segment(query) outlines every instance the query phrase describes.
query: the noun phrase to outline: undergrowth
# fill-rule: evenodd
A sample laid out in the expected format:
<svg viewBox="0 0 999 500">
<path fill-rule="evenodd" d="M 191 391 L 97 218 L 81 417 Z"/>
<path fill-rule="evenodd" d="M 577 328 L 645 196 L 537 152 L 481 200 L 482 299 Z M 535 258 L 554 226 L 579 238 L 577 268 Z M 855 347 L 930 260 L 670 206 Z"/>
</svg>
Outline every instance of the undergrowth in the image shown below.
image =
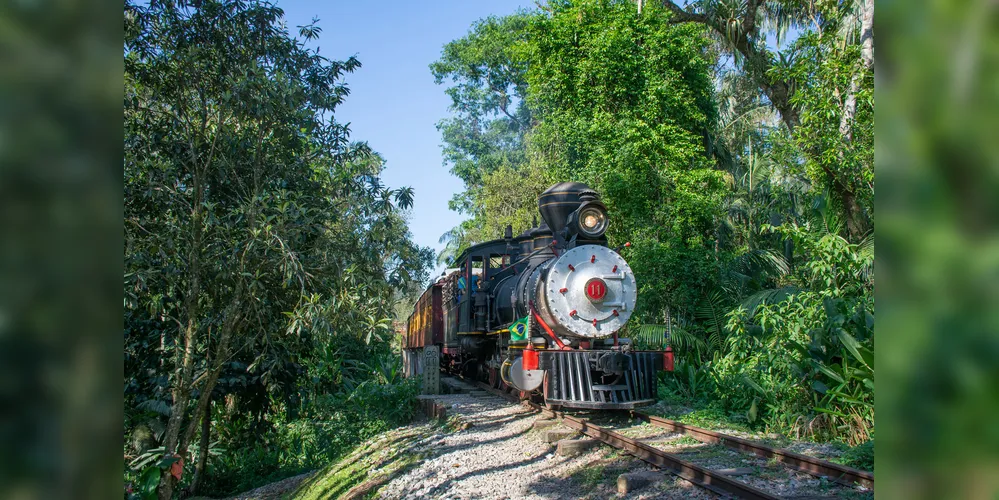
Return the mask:
<svg viewBox="0 0 999 500">
<path fill-rule="evenodd" d="M 230 432 L 222 437 L 229 451 L 214 459 L 202 493 L 212 496 L 224 496 L 247 490 L 335 463 L 364 441 L 381 433 L 410 422 L 417 410 L 414 397 L 418 389 L 415 381 L 410 379 L 391 384 L 362 384 L 351 392 L 328 396 L 315 401 L 309 410 L 296 419 L 287 421 L 280 417 L 286 412 L 277 412 L 273 421 L 266 422 L 268 430 L 255 439 L 243 438 L 253 433 L 250 423 L 230 422 Z"/>
<path fill-rule="evenodd" d="M 427 431 L 427 426 L 389 431 L 354 448 L 353 451 L 340 460 L 330 464 L 301 485 L 288 498 L 292 500 L 304 500 L 336 498 L 346 495 L 355 498 L 371 496 L 393 477 L 404 472 L 425 458 L 425 454 L 413 453 L 411 449 Z"/>
<path fill-rule="evenodd" d="M 721 432 L 736 431 L 757 435 L 756 439 L 771 446 L 783 448 L 797 441 L 782 435 L 759 436 L 761 432 L 768 430 L 764 422 L 758 422 L 754 425 L 748 423 L 744 414 L 739 412 L 727 412 L 719 402 L 703 398 L 682 397 L 670 391 L 668 387 L 660 387 L 660 401 L 674 403 L 658 405 L 651 413 L 683 423 Z M 874 440 L 872 434 L 871 439 L 854 446 L 841 441 L 823 443 L 836 450 L 836 456 L 824 457 L 831 461 L 866 471 L 874 471 Z M 809 443 L 818 441 L 804 440 Z"/>
</svg>

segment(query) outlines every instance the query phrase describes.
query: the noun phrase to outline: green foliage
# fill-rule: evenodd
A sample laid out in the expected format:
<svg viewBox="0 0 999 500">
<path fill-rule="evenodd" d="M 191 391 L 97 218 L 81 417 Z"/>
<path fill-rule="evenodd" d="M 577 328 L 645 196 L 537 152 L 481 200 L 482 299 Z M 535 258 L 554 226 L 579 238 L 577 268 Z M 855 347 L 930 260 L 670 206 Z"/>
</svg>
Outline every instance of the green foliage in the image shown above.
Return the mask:
<svg viewBox="0 0 999 500">
<path fill-rule="evenodd" d="M 729 314 L 728 328 L 733 331 L 728 351 L 717 364 L 723 401 L 730 407 L 745 407 L 751 404 L 745 390 L 764 406 L 763 417 L 771 428 L 822 438 L 841 438 L 853 444 L 865 442 L 873 428 L 874 359 L 873 354 L 873 283 L 864 279 L 869 263 L 855 245 L 834 234 L 817 234 L 793 227 L 784 227 L 779 230 L 798 244 L 811 259 L 798 275 L 802 290 L 777 302 L 764 302 L 752 313 L 741 307 Z"/>
<path fill-rule="evenodd" d="M 873 438 L 859 445 L 849 448 L 838 457 L 834 458 L 833 461 L 862 470 L 875 471 L 874 450 L 874 439 Z"/>
<path fill-rule="evenodd" d="M 715 117 L 710 78 L 710 62 L 703 52 L 707 42 L 699 28 L 669 24 L 669 14 L 651 5 L 641 16 L 636 16 L 632 3 L 595 1 L 554 5 L 551 15 L 536 20 L 530 27 L 533 43 L 528 74 L 528 101 L 539 120 L 530 135 L 529 147 L 533 164 L 543 167 L 552 179 L 584 181 L 599 191 L 614 217 L 607 234 L 612 241 L 630 241 L 635 245 L 627 256 L 640 282 L 640 314 L 654 320 L 665 307 L 685 311 L 710 288 L 715 269 L 710 251 L 724 188 L 722 173 L 711 169 L 704 147 L 704 137 L 714 125 Z"/>
<path fill-rule="evenodd" d="M 512 224 L 517 231 L 527 228 L 533 214 L 527 212 L 548 179 L 521 172 L 528 163 L 524 141 L 533 121 L 531 109 L 525 103 L 528 60 L 526 55 L 527 27 L 536 15 L 523 13 L 501 18 L 491 17 L 475 23 L 467 36 L 446 45 L 439 60 L 429 66 L 438 84 L 452 83 L 446 92 L 452 100 L 451 110 L 455 115 L 437 123 L 442 135 L 444 163 L 451 165 L 451 172 L 465 183 L 467 191 L 455 195 L 450 204 L 451 208 L 472 217 L 442 236 L 441 243 L 448 243 L 438 261 L 445 262 L 474 242 L 483 241 L 501 235 L 506 224 Z M 507 179 L 522 177 L 524 182 L 511 184 Z"/>
<path fill-rule="evenodd" d="M 365 381 L 352 390 L 318 398 L 294 420 L 287 420 L 287 411 L 274 413 L 269 429 L 261 434 L 252 432 L 252 422 L 243 420 L 234 421 L 222 435 L 223 440 L 237 442 L 244 439 L 244 445 L 235 447 L 215 463 L 210 479 L 203 490 L 207 494 L 218 495 L 247 490 L 335 462 L 360 443 L 378 434 L 409 422 L 416 412 L 415 397 L 419 389 L 413 379 L 387 384 Z"/>
<path fill-rule="evenodd" d="M 675 374 L 664 374 L 663 390 L 673 398 L 711 403 L 727 416 L 777 431 L 857 443 L 866 441 L 873 427 L 873 78 L 862 45 L 864 12 L 845 4 L 735 4 L 713 0 L 645 5 L 640 14 L 631 1 L 582 0 L 548 4 L 543 11 L 481 21 L 466 37 L 451 43 L 433 68 L 440 84 L 449 76 L 455 119 L 476 125 L 494 123 L 503 134 L 442 134 L 446 151 L 466 148 L 469 137 L 486 138 L 482 152 L 504 151 L 503 162 L 488 154 L 453 156 L 447 160 L 467 183 L 456 207 L 473 216 L 441 239 L 450 243 L 444 260 L 471 243 L 499 237 L 506 223 L 523 230 L 534 216 L 534 197 L 549 184 L 569 180 L 587 182 L 601 193 L 611 212 L 610 241 L 634 243 L 625 255 L 638 276 L 640 301 L 637 318 L 645 323 L 626 332 L 640 348 L 662 349 L 667 329 L 677 358 Z M 496 104 L 515 94 L 517 109 L 531 116 L 529 126 L 499 111 Z M 783 37 L 792 28 L 803 33 L 776 53 L 759 42 L 765 36 Z"/>
<path fill-rule="evenodd" d="M 347 127 L 334 120 L 334 112 L 349 93 L 341 78 L 361 65 L 356 59 L 330 60 L 305 44 L 321 32 L 315 23 L 299 28 L 300 39 L 287 32 L 282 11 L 271 3 L 210 1 L 188 4 L 156 2 L 146 5 L 125 4 L 124 188 L 125 434 L 147 425 L 165 428 L 154 440 L 166 456 L 185 456 L 185 482 L 195 475 L 198 425 L 206 413 L 223 452 L 210 458 L 206 484 L 220 495 L 266 478 L 312 467 L 342 452 L 359 437 L 405 420 L 412 387 L 399 381 L 397 362 L 391 352 L 393 307 L 398 292 L 423 286 L 434 255 L 413 243 L 405 220 L 417 194 L 410 188 L 387 189 L 379 179 L 386 162 L 364 143 L 351 142 Z M 171 497 L 174 479 L 162 472 L 159 482 L 159 497 Z M 325 427 L 313 425 L 314 415 L 322 413 L 336 419 Z M 146 446 L 125 453 L 147 453 Z"/>
<path fill-rule="evenodd" d="M 874 125 L 873 72 L 864 72 L 858 65 L 861 47 L 855 44 L 842 44 L 831 36 L 824 39 L 816 33 L 807 33 L 798 38 L 789 49 L 787 63 L 774 67 L 771 72 L 777 77 L 794 83 L 799 89 L 816 81 L 823 83 L 795 93 L 790 101 L 801 110 L 801 123 L 794 130 L 791 136 L 793 144 L 805 159 L 805 171 L 813 184 L 830 193 L 852 192 L 867 216 L 873 216 L 874 176 Z M 867 80 L 856 91 L 857 109 L 849 141 L 840 132 L 843 98 L 849 90 L 854 76 Z"/>
<path fill-rule="evenodd" d="M 710 363 L 696 365 L 693 361 L 689 361 L 684 356 L 674 362 L 674 372 L 664 377 L 662 388 L 671 399 L 678 399 L 689 401 L 701 400 L 711 396 L 718 390 L 712 375 Z"/>
<path fill-rule="evenodd" d="M 474 24 L 468 36 L 445 45 L 440 60 L 429 66 L 438 85 L 448 80 L 455 84 L 445 91 L 452 100 L 451 110 L 457 115 L 438 124 L 444 138 L 444 157 L 446 162 L 452 164 L 452 173 L 460 178 L 469 186 L 477 186 L 481 181 L 481 176 L 502 167 L 516 168 L 524 164 L 523 137 L 531 122 L 530 110 L 523 104 L 526 88 L 527 61 L 522 52 L 526 33 L 525 29 L 533 16 L 524 13 L 500 18 L 491 17 Z"/>
</svg>

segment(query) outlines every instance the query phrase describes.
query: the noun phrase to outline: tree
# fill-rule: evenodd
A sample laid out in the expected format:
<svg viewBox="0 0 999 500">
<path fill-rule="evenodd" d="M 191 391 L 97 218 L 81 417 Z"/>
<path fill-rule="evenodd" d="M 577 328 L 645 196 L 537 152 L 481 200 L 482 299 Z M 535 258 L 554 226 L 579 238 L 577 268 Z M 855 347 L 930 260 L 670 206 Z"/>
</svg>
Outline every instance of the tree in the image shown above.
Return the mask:
<svg viewBox="0 0 999 500">
<path fill-rule="evenodd" d="M 466 191 L 456 195 L 450 202 L 450 209 L 471 215 L 472 219 L 443 235 L 442 242 L 450 240 L 449 253 L 458 253 L 470 244 L 502 233 L 483 227 L 494 219 L 486 217 L 485 195 L 481 191 L 486 176 L 501 170 L 515 176 L 527 162 L 525 138 L 533 124 L 533 115 L 526 104 L 528 56 L 525 50 L 529 43 L 527 27 L 537 14 L 521 13 L 500 18 L 489 17 L 474 24 L 467 36 L 446 44 L 439 60 L 429 66 L 438 84 L 451 83 L 446 92 L 452 100 L 450 109 L 455 115 L 440 121 L 437 126 L 442 135 L 444 162 L 451 166 L 451 172 L 465 183 Z M 519 191 L 510 191 L 506 195 L 519 196 Z"/>
<path fill-rule="evenodd" d="M 724 178 L 707 155 L 707 145 L 717 119 L 711 80 L 711 61 L 703 28 L 670 23 L 670 13 L 657 5 L 647 5 L 639 16 L 630 2 L 582 1 L 549 6 L 551 12 L 532 23 L 527 102 L 538 122 L 529 135 L 530 158 L 553 179 L 583 181 L 598 190 L 614 216 L 607 234 L 613 242 L 634 242 L 628 257 L 641 282 L 642 311 L 658 318 L 670 305 L 677 314 L 690 310 L 714 280 L 715 234 L 725 189 Z"/>
<path fill-rule="evenodd" d="M 794 25 L 802 22 L 807 14 L 801 9 L 788 9 L 789 2 L 762 2 L 758 0 L 749 0 L 745 2 L 728 2 L 720 0 L 698 0 L 691 2 L 684 8 L 670 0 L 664 0 L 663 4 L 672 14 L 675 22 L 683 23 L 690 22 L 700 24 L 710 28 L 741 61 L 743 70 L 760 89 L 780 114 L 782 119 L 789 129 L 793 129 L 801 121 L 798 112 L 789 100 L 793 91 L 790 83 L 775 77 L 769 72 L 773 65 L 774 55 L 762 44 L 766 26 L 774 26 L 781 32 Z"/>
<path fill-rule="evenodd" d="M 549 5 L 545 11 L 477 22 L 468 36 L 447 45 L 441 60 L 431 67 L 440 82 L 447 76 L 456 84 L 448 90 L 457 116 L 442 123 L 457 125 L 442 129 L 445 152 L 459 150 L 470 153 L 448 157 L 454 173 L 466 181 L 467 189 L 451 206 L 473 216 L 441 238 L 448 244 L 442 257 L 456 254 L 471 243 L 499 237 L 507 223 L 520 232 L 536 218 L 536 196 L 552 183 L 569 179 L 588 182 L 603 193 L 616 214 L 611 237 L 649 241 L 647 249 L 660 246 L 709 247 L 718 214 L 722 176 L 711 169 L 704 146 L 714 127 L 715 112 L 711 97 L 710 64 L 701 30 L 691 26 L 670 26 L 666 10 L 652 5 L 638 17 L 628 2 L 591 1 Z M 508 116 L 498 106 L 508 96 L 515 95 L 518 112 Z M 483 124 L 504 133 L 487 134 L 474 131 Z"/>
<path fill-rule="evenodd" d="M 674 14 L 674 22 L 699 24 L 710 28 L 721 43 L 735 58 L 746 77 L 756 85 L 780 115 L 789 135 L 797 135 L 800 124 L 809 122 L 803 113 L 818 116 L 832 112 L 838 118 L 837 134 L 822 142 L 809 142 L 815 135 L 810 133 L 798 144 L 806 146 L 800 152 L 815 168 L 812 178 L 838 200 L 845 225 L 845 231 L 854 242 L 858 242 L 870 231 L 873 205 L 865 203 L 871 191 L 857 182 L 856 167 L 839 168 L 839 164 L 852 162 L 850 150 L 855 148 L 854 133 L 859 94 L 863 93 L 873 66 L 873 0 L 854 0 L 847 2 L 820 3 L 787 1 L 763 2 L 756 0 L 733 2 L 718 0 L 696 0 L 682 6 L 670 0 L 662 2 Z M 849 73 L 847 86 L 837 86 L 833 107 L 823 106 L 821 111 L 802 108 L 819 100 L 799 95 L 821 89 L 822 84 L 812 81 L 806 83 L 790 74 L 788 68 L 816 62 L 815 54 L 801 54 L 795 47 L 775 55 L 766 45 L 767 36 L 781 40 L 790 29 L 808 30 L 825 45 L 844 47 L 859 33 L 861 49 L 848 61 L 841 63 L 840 70 Z M 873 172 L 873 165 L 869 163 L 863 167 Z"/>
<path fill-rule="evenodd" d="M 205 1 L 194 4 L 155 2 L 144 6 L 125 4 L 125 274 L 127 367 L 143 364 L 155 374 L 133 385 L 133 402 L 155 402 L 158 398 L 169 417 L 162 442 L 165 452 L 159 498 L 171 498 L 176 481 L 170 462 L 181 464 L 217 389 L 230 390 L 218 381 L 225 371 L 239 370 L 284 399 L 299 397 L 296 389 L 282 387 L 299 376 L 300 361 L 320 355 L 322 339 L 348 335 L 365 344 L 382 336 L 390 312 L 391 280 L 400 284 L 426 279 L 429 252 L 412 244 L 398 206 L 411 206 L 414 194 L 411 189 L 387 190 L 378 178 L 384 163 L 362 143 L 350 143 L 348 128 L 333 121 L 332 113 L 349 93 L 340 78 L 359 67 L 358 60 L 332 61 L 304 45 L 322 31 L 314 24 L 299 28 L 304 41 L 292 37 L 282 25 L 282 11 L 270 3 Z M 141 360 L 148 353 L 162 358 L 156 364 Z"/>
<path fill-rule="evenodd" d="M 791 101 L 801 110 L 802 122 L 789 136 L 799 157 L 804 160 L 799 163 L 820 193 L 825 192 L 840 204 L 839 213 L 847 236 L 854 243 L 859 243 L 871 230 L 874 202 L 874 135 L 873 74 L 856 62 L 864 47 L 853 44 L 840 44 L 833 38 L 810 32 L 801 35 L 790 48 L 795 55 L 791 63 L 772 69 L 774 74 L 793 82 L 798 89 Z M 849 124 L 844 131 L 845 107 L 851 99 Z"/>
</svg>

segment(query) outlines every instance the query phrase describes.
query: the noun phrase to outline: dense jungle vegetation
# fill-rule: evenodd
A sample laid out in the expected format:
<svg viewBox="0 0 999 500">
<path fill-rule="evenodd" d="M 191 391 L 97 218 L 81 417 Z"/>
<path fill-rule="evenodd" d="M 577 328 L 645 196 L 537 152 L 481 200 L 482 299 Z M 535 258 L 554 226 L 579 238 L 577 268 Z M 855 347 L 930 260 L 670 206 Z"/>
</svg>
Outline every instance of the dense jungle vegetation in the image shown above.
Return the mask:
<svg viewBox="0 0 999 500">
<path fill-rule="evenodd" d="M 434 253 L 411 242 L 405 217 L 415 195 L 410 188 L 385 189 L 379 177 L 384 161 L 364 143 L 352 141 L 346 128 L 333 119 L 334 110 L 349 94 L 341 77 L 359 67 L 358 60 L 333 61 L 304 46 L 321 32 L 317 26 L 304 26 L 296 38 L 281 27 L 282 10 L 265 3 L 208 1 L 185 7 L 169 2 L 125 6 L 124 192 L 125 252 L 124 288 L 126 477 L 135 496 L 168 498 L 181 493 L 230 494 L 328 463 L 365 437 L 408 421 L 416 388 L 400 379 L 397 356 L 391 348 L 394 297 L 425 282 Z"/>
<path fill-rule="evenodd" d="M 795 436 L 872 447 L 874 414 L 873 1 L 867 0 L 823 2 L 698 0 L 683 8 L 675 3 L 605 1 L 549 2 L 539 10 L 481 20 L 466 37 L 448 44 L 431 70 L 453 100 L 453 115 L 439 123 L 448 163 L 466 187 L 450 204 L 470 218 L 443 236 L 445 261 L 472 243 L 500 237 L 507 223 L 517 232 L 531 226 L 538 194 L 553 183 L 568 180 L 586 182 L 601 192 L 613 218 L 608 234 L 612 246 L 633 242 L 626 255 L 640 282 L 639 309 L 628 333 L 644 345 L 659 347 L 668 341 L 679 352 L 675 375 L 663 374 L 664 398 L 701 406 L 754 427 Z"/>
<path fill-rule="evenodd" d="M 679 355 L 676 374 L 663 374 L 663 398 L 709 409 L 753 427 L 808 438 L 871 446 L 874 431 L 873 176 L 873 1 L 697 0 L 684 7 L 668 2 L 584 0 L 546 2 L 534 10 L 481 20 L 465 36 L 446 45 L 430 71 L 453 101 L 452 114 L 439 123 L 446 167 L 466 185 L 450 204 L 469 218 L 444 236 L 443 263 L 472 243 L 500 237 L 507 223 L 522 231 L 536 215 L 536 195 L 557 181 L 584 181 L 601 192 L 612 213 L 611 245 L 633 242 L 626 254 L 643 289 L 629 334 L 644 345 L 671 343 Z M 322 31 L 315 23 L 289 33 L 280 9 L 271 3 L 210 0 L 190 4 L 125 2 L 124 221 L 125 477 L 128 497 L 165 499 L 193 494 L 227 495 L 325 465 L 368 436 L 410 420 L 417 387 L 401 378 L 392 324 L 428 281 L 435 255 L 413 242 L 406 222 L 415 194 L 410 188 L 387 189 L 379 178 L 385 161 L 335 119 L 336 107 L 349 97 L 342 77 L 360 67 L 358 59 L 330 60 L 308 46 Z"/>
</svg>

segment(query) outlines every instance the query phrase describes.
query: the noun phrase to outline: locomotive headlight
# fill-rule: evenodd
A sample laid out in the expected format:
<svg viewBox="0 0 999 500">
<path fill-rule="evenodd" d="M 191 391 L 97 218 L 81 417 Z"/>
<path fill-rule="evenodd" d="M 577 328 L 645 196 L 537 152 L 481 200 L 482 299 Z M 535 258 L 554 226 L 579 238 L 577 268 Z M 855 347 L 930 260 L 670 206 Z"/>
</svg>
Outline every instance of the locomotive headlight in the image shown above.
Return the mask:
<svg viewBox="0 0 999 500">
<path fill-rule="evenodd" d="M 608 221 L 606 213 L 602 208 L 595 206 L 587 206 L 580 209 L 577 218 L 579 229 L 582 234 L 588 237 L 595 238 L 600 236 L 607 230 Z"/>
</svg>

